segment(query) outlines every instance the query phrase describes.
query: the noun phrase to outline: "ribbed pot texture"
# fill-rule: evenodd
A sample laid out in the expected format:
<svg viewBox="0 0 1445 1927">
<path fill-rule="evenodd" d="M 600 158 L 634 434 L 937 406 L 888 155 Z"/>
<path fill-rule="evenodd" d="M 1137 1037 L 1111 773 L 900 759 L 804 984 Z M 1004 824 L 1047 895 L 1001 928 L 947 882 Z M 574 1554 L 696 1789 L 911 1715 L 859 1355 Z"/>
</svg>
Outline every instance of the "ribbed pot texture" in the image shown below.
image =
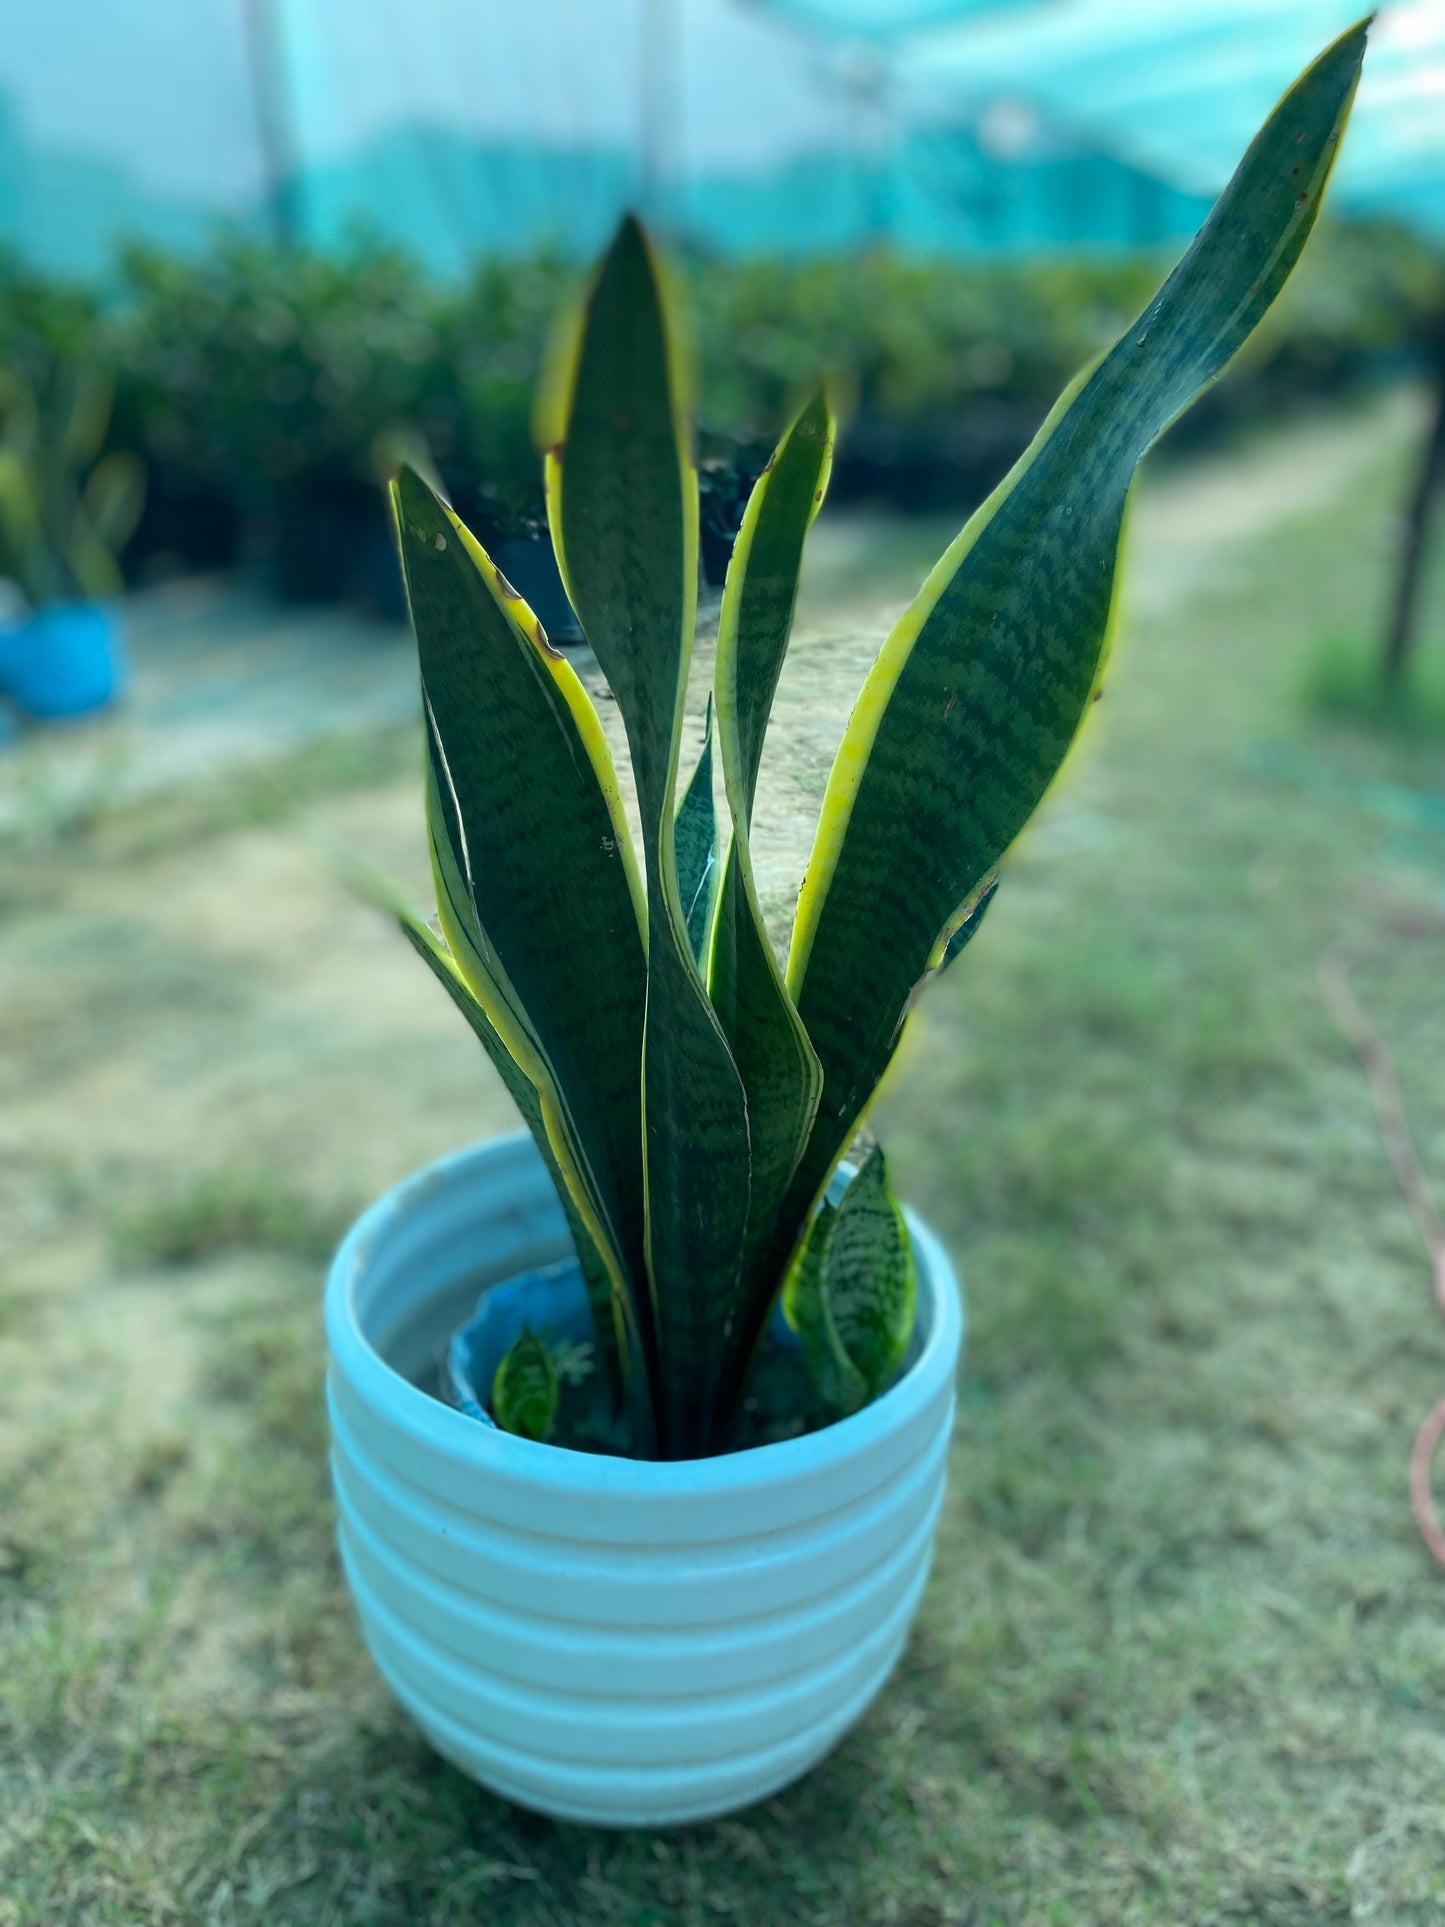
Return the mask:
<svg viewBox="0 0 1445 1927">
<path fill-rule="evenodd" d="M 327 1282 L 328 1390 L 341 1553 L 368 1646 L 391 1689 L 441 1755 L 498 1793 L 552 1816 L 619 1826 L 672 1824 L 720 1815 L 765 1797 L 808 1771 L 857 1720 L 896 1664 L 927 1577 L 943 1489 L 963 1320 L 958 1287 L 945 1253 L 923 1223 L 909 1214 L 918 1267 L 918 1329 L 908 1368 L 887 1394 L 855 1416 L 803 1438 L 706 1460 L 661 1464 L 573 1452 L 496 1432 L 446 1406 L 429 1392 L 441 1347 L 485 1286 L 565 1255 L 570 1244 L 550 1179 L 529 1137 L 520 1133 L 438 1160 L 384 1196 L 352 1227 Z"/>
</svg>

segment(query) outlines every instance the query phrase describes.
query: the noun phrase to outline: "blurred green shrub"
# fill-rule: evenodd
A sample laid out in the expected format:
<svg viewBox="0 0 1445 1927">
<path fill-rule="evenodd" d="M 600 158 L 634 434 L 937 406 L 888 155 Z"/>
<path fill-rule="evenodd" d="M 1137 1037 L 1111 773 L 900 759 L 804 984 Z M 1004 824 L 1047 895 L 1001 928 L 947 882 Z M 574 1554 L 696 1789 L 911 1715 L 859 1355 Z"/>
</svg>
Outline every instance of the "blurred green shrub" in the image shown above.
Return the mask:
<svg viewBox="0 0 1445 1927">
<path fill-rule="evenodd" d="M 846 424 L 834 473 L 834 495 L 880 497 L 905 508 L 963 505 L 980 499 L 1008 467 L 1076 368 L 1118 334 L 1158 283 L 1158 259 L 1052 261 L 992 265 L 912 260 L 881 252 L 860 259 L 823 259 L 793 264 L 765 261 L 695 267 L 691 280 L 702 365 L 702 419 L 717 435 L 765 438 L 820 370 L 841 376 Z"/>
<path fill-rule="evenodd" d="M 107 446 L 141 457 L 150 480 L 146 510 L 126 558 L 132 569 L 161 553 L 189 566 L 262 563 L 281 592 L 297 597 L 356 596 L 392 608 L 400 591 L 377 480 L 403 452 L 426 448 L 460 506 L 501 536 L 526 536 L 536 521 L 539 491 L 529 403 L 551 318 L 576 272 L 558 256 L 485 262 L 460 286 L 428 281 L 399 250 L 370 245 L 345 256 L 296 255 L 233 238 L 202 258 L 129 252 L 105 296 L 39 278 L 0 255 L 0 361 L 40 393 L 78 359 L 113 371 L 116 392 Z M 823 371 L 839 375 L 847 420 L 833 483 L 834 498 L 876 497 L 907 509 L 968 508 L 1004 473 L 1065 381 L 1136 313 L 1160 275 L 1156 257 L 993 263 L 909 260 L 880 250 L 862 258 L 733 262 L 684 256 L 702 374 L 701 414 L 713 565 L 725 556 L 728 519 L 745 495 L 730 472 L 760 465 L 791 402 Z M 1329 391 L 1414 354 L 1441 299 L 1440 267 L 1427 247 L 1404 231 L 1377 224 L 1327 229 L 1249 354 L 1190 417 L 1189 436 Z"/>
</svg>

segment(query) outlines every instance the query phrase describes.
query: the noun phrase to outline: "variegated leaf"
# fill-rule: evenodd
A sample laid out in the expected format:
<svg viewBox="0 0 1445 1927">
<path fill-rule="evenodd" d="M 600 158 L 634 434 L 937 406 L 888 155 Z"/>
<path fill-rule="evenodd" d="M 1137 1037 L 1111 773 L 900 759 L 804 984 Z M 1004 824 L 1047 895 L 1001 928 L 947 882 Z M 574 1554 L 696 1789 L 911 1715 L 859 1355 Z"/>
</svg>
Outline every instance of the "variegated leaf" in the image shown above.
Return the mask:
<svg viewBox="0 0 1445 1927">
<path fill-rule="evenodd" d="M 675 832 L 679 892 L 692 953 L 700 966 L 710 932 L 719 876 L 717 824 L 713 793 L 713 703 L 710 695 L 707 708 L 703 744 L 696 767 L 677 808 Z"/>
<path fill-rule="evenodd" d="M 790 1268 L 783 1295 L 784 1315 L 799 1339 L 812 1381 L 824 1410 L 833 1416 L 845 1416 L 867 1403 L 868 1389 L 862 1374 L 848 1357 L 831 1315 L 826 1278 L 828 1250 L 837 1219 L 837 1209 L 825 1199 L 810 1228 L 809 1235 Z"/>
<path fill-rule="evenodd" d="M 643 1079 L 647 1213 L 646 1251 L 658 1352 L 662 1449 L 673 1458 L 714 1450 L 729 1414 L 724 1390 L 739 1346 L 736 1317 L 750 1187 L 749 1129 L 744 1088 L 693 957 L 678 884 L 673 806 L 687 670 L 692 649 L 697 583 L 697 482 L 688 442 L 684 370 L 655 263 L 639 225 L 629 217 L 621 226 L 593 284 L 556 387 L 548 479 L 549 521 L 570 600 L 620 707 L 631 753 L 644 832 L 649 920 Z"/>
<path fill-rule="evenodd" d="M 419 651 L 429 736 L 428 814 L 442 928 L 458 970 L 538 1097 L 551 1147 L 578 1208 L 589 1219 L 602 1254 L 613 1258 L 643 1335 L 646 1325 L 640 1098 L 642 1009 L 646 994 L 641 895 L 614 774 L 599 723 L 577 678 L 463 527 L 419 478 L 405 471 L 395 488 L 402 552 Z"/>
<path fill-rule="evenodd" d="M 718 911 L 710 977 L 710 991 L 747 1092 L 752 1152 L 752 1199 L 740 1315 L 749 1353 L 776 1289 L 777 1266 L 771 1255 L 775 1221 L 811 1131 L 822 1086 L 822 1071 L 773 954 L 758 899 L 750 851 L 751 818 L 766 728 L 792 625 L 805 537 L 827 487 L 835 424 L 822 392 L 812 398 L 788 429 L 749 499 L 730 562 L 720 615 L 715 678 L 720 750 L 733 834 Z"/>
<path fill-rule="evenodd" d="M 1065 396 L 1029 451 L 946 553 L 890 636 L 864 686 L 833 766 L 798 910 L 787 978 L 826 1075 L 818 1119 L 778 1230 L 784 1256 L 886 1068 L 914 991 L 954 913 L 1015 840 L 1054 778 L 1094 694 L 1109 636 L 1120 534 L 1134 472 L 1146 449 L 1244 342 L 1287 278 L 1314 223 L 1357 83 L 1367 30 L 1364 24 L 1343 35 L 1294 85 L 1256 138 L 1199 236 L 1136 324 Z"/>
<path fill-rule="evenodd" d="M 849 1184 L 838 1207 L 826 1258 L 826 1296 L 832 1324 L 844 1353 L 864 1381 L 870 1400 L 882 1391 L 898 1367 L 912 1333 L 915 1308 L 915 1269 L 911 1242 L 901 1210 L 890 1188 L 883 1151 L 875 1146 Z"/>
<path fill-rule="evenodd" d="M 784 1288 L 783 1309 L 789 1323 L 798 1334 L 820 1402 L 834 1416 L 846 1416 L 878 1396 L 896 1373 L 911 1337 L 915 1312 L 915 1270 L 911 1243 L 901 1211 L 889 1187 L 883 1152 L 875 1148 L 850 1182 L 838 1207 L 825 1199 L 791 1268 Z"/>
</svg>

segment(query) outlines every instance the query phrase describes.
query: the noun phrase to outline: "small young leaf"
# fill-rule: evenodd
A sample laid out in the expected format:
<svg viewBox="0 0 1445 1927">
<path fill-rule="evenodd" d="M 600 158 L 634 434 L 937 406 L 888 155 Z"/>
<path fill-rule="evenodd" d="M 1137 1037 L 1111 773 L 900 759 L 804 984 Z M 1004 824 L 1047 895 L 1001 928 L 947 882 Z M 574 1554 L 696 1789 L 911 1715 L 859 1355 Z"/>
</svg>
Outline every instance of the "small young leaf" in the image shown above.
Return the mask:
<svg viewBox="0 0 1445 1927">
<path fill-rule="evenodd" d="M 865 1384 L 867 1400 L 877 1397 L 899 1364 L 912 1332 L 915 1310 L 915 1276 L 911 1243 L 899 1206 L 889 1186 L 883 1151 L 875 1147 L 849 1186 L 837 1211 L 826 1253 L 824 1291 L 831 1322 L 846 1355 Z"/>
<path fill-rule="evenodd" d="M 827 1246 L 836 1214 L 836 1207 L 825 1199 L 785 1279 L 782 1295 L 782 1307 L 787 1323 L 806 1343 L 809 1330 L 821 1313 L 821 1294 Z"/>
<path fill-rule="evenodd" d="M 703 744 L 695 770 L 675 815 L 675 843 L 680 895 L 689 941 L 695 958 L 701 963 L 717 892 L 719 876 L 716 816 L 713 793 L 713 704 L 709 694 Z"/>
<path fill-rule="evenodd" d="M 559 1395 L 558 1375 L 549 1349 L 529 1330 L 524 1330 L 501 1360 L 493 1380 L 491 1400 L 492 1414 L 502 1430 L 543 1443 L 549 1438 L 555 1421 Z"/>
<path fill-rule="evenodd" d="M 869 1400 L 867 1381 L 845 1351 L 831 1314 L 826 1280 L 831 1242 L 840 1212 L 826 1199 L 784 1284 L 783 1309 L 787 1321 L 799 1337 L 810 1374 L 821 1401 L 830 1414 L 841 1418 L 859 1409 Z"/>
</svg>

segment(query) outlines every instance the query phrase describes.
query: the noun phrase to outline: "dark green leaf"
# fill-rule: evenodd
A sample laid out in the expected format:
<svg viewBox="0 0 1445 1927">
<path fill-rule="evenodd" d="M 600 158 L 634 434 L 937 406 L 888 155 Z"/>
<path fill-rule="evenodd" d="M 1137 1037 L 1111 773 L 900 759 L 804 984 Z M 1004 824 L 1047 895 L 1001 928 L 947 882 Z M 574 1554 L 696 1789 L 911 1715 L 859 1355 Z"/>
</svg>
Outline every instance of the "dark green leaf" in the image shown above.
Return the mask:
<svg viewBox="0 0 1445 1927">
<path fill-rule="evenodd" d="M 784 1314 L 800 1340 L 811 1379 L 825 1410 L 832 1416 L 846 1416 L 868 1402 L 867 1382 L 845 1352 L 830 1311 L 826 1278 L 828 1251 L 838 1211 L 825 1199 L 814 1220 L 807 1239 L 789 1271 L 783 1294 Z"/>
<path fill-rule="evenodd" d="M 735 1323 L 747 1222 L 750 1177 L 747 1112 L 741 1081 L 676 922 L 657 916 L 650 942 L 644 1077 L 648 1211 L 647 1257 L 663 1377 L 662 1437 L 669 1457 L 699 1456 L 715 1450 L 729 1414 L 728 1397 L 740 1342 Z"/>
<path fill-rule="evenodd" d="M 628 1355 L 636 1340 L 629 1341 L 626 1324 L 627 1308 L 624 1298 L 614 1289 L 611 1277 L 560 1168 L 547 1133 L 536 1091 L 521 1071 L 444 947 L 421 920 L 398 908 L 393 913 L 407 939 L 431 969 L 482 1044 L 527 1125 L 549 1171 L 565 1215 L 586 1286 L 601 1351 L 615 1387 L 627 1391 L 632 1363 Z"/>
<path fill-rule="evenodd" d="M 658 269 L 640 225 L 629 216 L 621 225 L 591 287 L 571 364 L 560 377 L 548 470 L 551 531 L 571 602 L 621 711 L 629 742 L 645 831 L 654 837 L 670 803 L 696 603 L 698 519 L 696 475 L 687 444 L 684 364 L 667 316 Z"/>
<path fill-rule="evenodd" d="M 709 696 L 703 743 L 697 765 L 676 812 L 675 839 L 680 898 L 693 957 L 701 963 L 711 924 L 719 876 L 717 827 L 713 793 L 713 705 Z"/>
<path fill-rule="evenodd" d="M 697 569 L 697 482 L 686 438 L 681 356 L 670 333 L 657 269 L 637 222 L 622 223 L 592 287 L 569 366 L 559 383 L 557 435 L 548 463 L 549 519 L 570 599 L 619 704 L 631 751 L 644 833 L 649 920 L 643 1078 L 647 1213 L 646 1253 L 665 1402 L 659 1417 L 667 1455 L 692 1456 L 713 1448 L 727 1415 L 723 1384 L 738 1348 L 736 1308 L 749 1201 L 749 1136 L 744 1089 L 693 958 L 678 885 L 673 807 L 685 685 L 693 638 Z"/>
<path fill-rule="evenodd" d="M 849 1185 L 838 1208 L 826 1256 L 826 1297 L 832 1325 L 845 1355 L 864 1381 L 869 1399 L 876 1397 L 896 1371 L 912 1333 L 915 1309 L 915 1279 L 912 1247 L 902 1213 L 889 1186 L 883 1152 L 875 1147 Z"/>
<path fill-rule="evenodd" d="M 648 1436 L 649 1424 L 637 1401 L 646 1402 L 646 1386 L 636 1387 L 637 1337 L 629 1328 L 627 1292 L 613 1283 L 619 1271 L 615 1255 L 605 1260 L 558 1162 L 547 1129 L 540 1098 L 467 983 L 447 947 L 405 901 L 393 883 L 369 864 L 358 861 L 350 851 L 337 850 L 332 861 L 345 886 L 395 921 L 408 942 L 427 965 L 477 1037 L 520 1112 L 549 1171 L 567 1222 L 586 1286 L 608 1379 L 616 1394 L 626 1396 L 635 1420 L 642 1424 L 641 1437 Z M 433 784 L 428 780 L 428 820 L 435 818 Z"/>
<path fill-rule="evenodd" d="M 777 1215 L 807 1141 L 821 1092 L 821 1068 L 782 978 L 762 917 L 752 870 L 749 833 L 758 772 L 770 710 L 790 634 L 806 533 L 827 486 L 834 422 L 821 392 L 797 416 L 752 492 L 732 554 L 719 622 L 716 681 L 720 749 L 732 823 L 732 837 L 716 924 L 709 988 L 747 1093 L 752 1162 L 752 1201 L 740 1320 L 749 1353 L 775 1293 L 777 1269 L 769 1254 Z"/>
<path fill-rule="evenodd" d="M 614 1252 L 634 1300 L 644 1277 L 640 1098 L 642 1009 L 647 991 L 638 888 L 616 786 L 599 723 L 574 675 L 456 520 L 417 477 L 406 471 L 396 486 L 402 552 L 417 638 L 429 727 L 431 826 L 442 925 L 458 969 L 539 1097 L 552 1146 L 580 1209 L 596 1208 L 603 1243 Z"/>
<path fill-rule="evenodd" d="M 826 1073 L 820 1112 L 778 1235 L 785 1252 L 888 1063 L 912 995 L 954 910 L 994 867 L 1032 814 L 1061 764 L 1095 689 L 1110 626 L 1120 532 L 1135 468 L 1152 441 L 1229 361 L 1278 293 L 1312 228 L 1358 78 L 1365 26 L 1344 35 L 1295 84 L 1257 138 L 1197 239 L 1141 318 L 1064 399 L 1027 455 L 946 554 L 885 645 L 852 716 L 830 780 L 795 928 L 788 980 Z"/>
<path fill-rule="evenodd" d="M 825 494 L 831 470 L 836 425 L 824 391 L 815 393 L 788 428 L 750 498 L 731 557 L 719 630 L 718 695 L 721 729 L 732 739 L 738 812 L 745 826 L 750 827 L 759 768 L 771 709 L 792 629 L 805 536 Z"/>
<path fill-rule="evenodd" d="M 783 1296 L 784 1314 L 799 1337 L 820 1402 L 834 1416 L 846 1416 L 877 1397 L 898 1370 L 911 1336 L 915 1312 L 915 1271 L 911 1243 L 901 1211 L 889 1187 L 883 1153 L 875 1148 L 849 1184 L 837 1208 L 825 1199 L 788 1274 Z"/>
</svg>

